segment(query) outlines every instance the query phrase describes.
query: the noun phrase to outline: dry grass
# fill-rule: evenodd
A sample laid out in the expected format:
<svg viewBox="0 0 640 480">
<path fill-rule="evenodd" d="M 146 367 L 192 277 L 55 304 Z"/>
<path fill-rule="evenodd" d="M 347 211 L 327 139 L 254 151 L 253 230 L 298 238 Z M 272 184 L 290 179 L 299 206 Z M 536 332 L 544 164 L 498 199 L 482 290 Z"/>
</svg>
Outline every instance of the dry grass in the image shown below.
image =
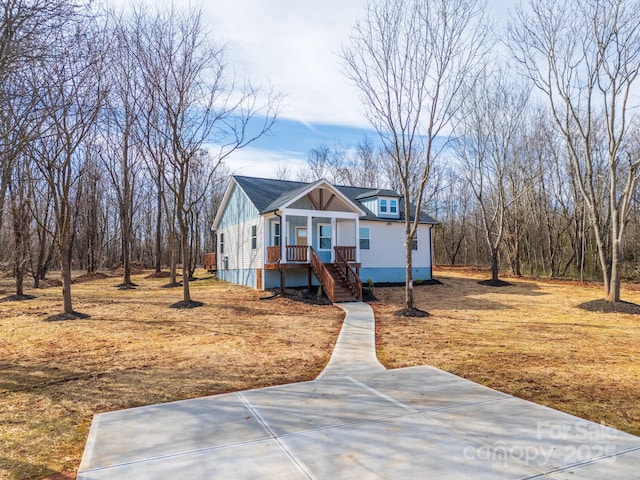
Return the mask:
<svg viewBox="0 0 640 480">
<path fill-rule="evenodd" d="M 181 289 L 163 289 L 166 279 L 149 279 L 139 276 L 133 280 L 141 286 L 137 290 L 121 291 L 114 287 L 121 279 L 111 278 L 73 285 L 74 309 L 91 316 L 86 320 L 47 322 L 43 319 L 62 311 L 61 291 L 57 288 L 27 292 L 38 296 L 33 300 L 0 303 L 0 479 L 41 478 L 62 471 L 73 473 L 77 470 L 93 413 L 277 384 L 313 379 L 327 362 L 340 329 L 343 313 L 335 307 L 319 307 L 281 298 L 261 301 L 262 292 L 205 279 L 192 283 L 192 298 L 205 302 L 204 307 L 188 310 L 171 309 L 167 306 L 181 298 Z M 12 293 L 4 278 L 0 290 Z"/>
<path fill-rule="evenodd" d="M 402 306 L 404 292 L 402 288 L 377 289 L 375 293 L 381 301 L 372 305 L 376 313 L 378 353 L 380 360 L 389 368 L 429 364 L 493 388 L 597 422 L 602 422 L 640 436 L 640 316 L 618 313 L 596 313 L 577 308 L 578 304 L 603 297 L 601 286 L 561 282 L 508 279 L 514 285 L 500 288 L 479 285 L 477 281 L 488 278 L 486 273 L 452 269 L 441 269 L 433 273 L 444 285 L 417 287 L 415 291 L 416 306 L 432 314 L 426 318 L 394 317 L 393 312 Z M 637 286 L 623 290 L 623 300 L 640 304 L 640 293 Z"/>
</svg>

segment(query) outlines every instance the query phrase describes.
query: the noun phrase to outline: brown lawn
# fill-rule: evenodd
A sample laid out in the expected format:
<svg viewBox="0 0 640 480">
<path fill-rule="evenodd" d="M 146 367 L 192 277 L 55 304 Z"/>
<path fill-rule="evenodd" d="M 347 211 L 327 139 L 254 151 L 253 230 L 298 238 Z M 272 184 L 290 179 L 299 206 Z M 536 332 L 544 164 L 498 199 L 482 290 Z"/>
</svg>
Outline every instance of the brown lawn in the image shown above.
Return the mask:
<svg viewBox="0 0 640 480">
<path fill-rule="evenodd" d="M 62 311 L 61 291 L 58 287 L 28 292 L 38 298 L 20 302 L 0 302 L 0 479 L 44 478 L 57 472 L 67 472 L 72 479 L 79 465 L 93 413 L 258 387 L 313 379 L 327 363 L 341 326 L 343 311 L 331 306 L 314 306 L 287 299 L 259 300 L 265 293 L 208 279 L 199 280 L 191 284 L 193 299 L 205 302 L 204 307 L 188 310 L 168 309 L 169 305 L 181 299 L 182 289 L 164 289 L 167 279 L 146 279 L 143 275 L 133 278 L 140 286 L 137 290 L 121 291 L 115 288 L 119 277 L 73 285 L 74 309 L 91 316 L 88 320 L 48 322 L 43 319 Z M 10 279 L 1 279 L 0 298 L 11 294 Z"/>
<path fill-rule="evenodd" d="M 372 304 L 376 314 L 378 355 L 384 365 L 393 368 L 428 364 L 502 391 L 597 422 L 602 422 L 640 436 L 640 315 L 587 312 L 576 305 L 603 297 L 602 286 L 566 282 L 542 281 L 505 278 L 514 285 L 500 288 L 478 285 L 477 281 L 488 278 L 486 273 L 457 269 L 440 268 L 434 274 L 444 285 L 415 287 L 416 305 L 432 315 L 425 318 L 396 317 L 392 313 L 403 307 L 404 288 L 381 288 L 374 291 L 380 301 Z M 640 290 L 635 286 L 623 290 L 623 300 L 640 304 Z"/>
<path fill-rule="evenodd" d="M 73 478 L 79 464 L 93 413 L 308 379 L 314 378 L 327 362 L 341 326 L 342 311 L 330 306 L 314 306 L 282 298 L 259 300 L 267 294 L 205 278 L 192 284 L 193 299 L 205 302 L 205 307 L 185 311 L 167 308 L 181 297 L 181 289 L 163 289 L 166 279 L 148 279 L 141 275 L 133 279 L 141 286 L 135 291 L 117 291 L 118 277 L 74 285 L 75 309 L 92 317 L 87 320 L 47 322 L 43 319 L 62 311 L 60 288 L 32 291 L 38 298 L 21 302 L 0 302 L 0 479 Z M 640 316 L 617 313 L 602 314 L 584 311 L 575 306 L 602 297 L 601 286 L 560 282 L 508 279 L 514 285 L 500 288 L 477 285 L 486 274 L 458 269 L 439 269 L 434 274 L 444 285 L 416 287 L 417 306 L 433 314 L 426 318 L 394 317 L 393 312 L 402 308 L 403 288 L 376 288 L 377 302 L 372 303 L 377 317 L 378 357 L 389 368 L 429 364 L 489 386 L 543 404 L 640 435 Z M 625 289 L 623 299 L 640 304 L 640 287 Z M 9 279 L 1 279 L 0 298 L 11 294 Z M 55 472 L 68 473 L 54 478 Z"/>
</svg>

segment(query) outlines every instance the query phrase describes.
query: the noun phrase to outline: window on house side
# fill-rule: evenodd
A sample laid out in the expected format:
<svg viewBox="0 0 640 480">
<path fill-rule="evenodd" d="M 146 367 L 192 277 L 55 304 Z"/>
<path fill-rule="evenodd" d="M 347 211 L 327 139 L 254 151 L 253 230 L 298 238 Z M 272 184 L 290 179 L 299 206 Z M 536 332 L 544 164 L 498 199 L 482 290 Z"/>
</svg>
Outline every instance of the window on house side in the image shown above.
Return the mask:
<svg viewBox="0 0 640 480">
<path fill-rule="evenodd" d="M 220 252 L 221 254 L 224 253 L 224 233 L 220 233 L 219 236 L 219 240 Z"/>
<path fill-rule="evenodd" d="M 251 247 L 252 249 L 256 249 L 257 247 L 257 227 L 256 225 L 252 225 L 251 228 Z"/>
<path fill-rule="evenodd" d="M 274 225 L 273 223 L 273 246 L 280 246 L 280 225 L 279 223 L 275 223 Z"/>
<path fill-rule="evenodd" d="M 370 248 L 370 228 L 368 227 L 360 227 L 359 230 L 359 241 L 360 249 L 363 250 L 369 250 Z"/>
<path fill-rule="evenodd" d="M 418 237 L 417 232 L 412 241 L 412 250 L 414 251 L 418 250 Z"/>
<path fill-rule="evenodd" d="M 390 200 L 390 213 L 397 213 L 397 200 Z"/>
<path fill-rule="evenodd" d="M 331 250 L 331 225 L 319 225 L 319 250 Z"/>
<path fill-rule="evenodd" d="M 387 200 L 385 199 L 380 199 L 379 203 L 380 213 L 386 213 L 387 211 Z"/>
</svg>

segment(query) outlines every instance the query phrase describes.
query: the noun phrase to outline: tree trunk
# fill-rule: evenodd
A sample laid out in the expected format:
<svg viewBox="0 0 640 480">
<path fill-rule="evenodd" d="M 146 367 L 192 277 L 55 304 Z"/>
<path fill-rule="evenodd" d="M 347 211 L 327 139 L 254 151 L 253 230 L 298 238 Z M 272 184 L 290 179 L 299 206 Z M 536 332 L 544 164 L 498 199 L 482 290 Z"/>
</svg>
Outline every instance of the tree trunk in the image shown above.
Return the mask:
<svg viewBox="0 0 640 480">
<path fill-rule="evenodd" d="M 170 244 L 170 274 L 169 285 L 173 286 L 177 285 L 177 249 L 175 235 L 175 231 L 171 228 L 169 232 Z"/>
<path fill-rule="evenodd" d="M 185 227 L 181 228 L 181 249 L 182 255 L 183 297 L 183 302 L 187 303 L 191 302 L 190 292 L 189 287 L 189 260 L 188 262 L 189 255 L 188 234 L 188 230 L 185 225 Z"/>
<path fill-rule="evenodd" d="M 74 312 L 72 304 L 71 289 L 71 248 L 65 244 L 60 250 L 61 256 L 61 275 L 63 286 L 63 294 L 64 314 L 73 314 Z"/>
<path fill-rule="evenodd" d="M 609 276 L 608 281 L 604 282 L 608 287 L 606 291 L 605 300 L 611 303 L 619 302 L 621 298 L 620 296 L 621 284 L 621 268 L 622 250 L 620 242 L 614 242 L 612 249 L 612 259 L 610 269 L 604 273 Z"/>
<path fill-rule="evenodd" d="M 161 188 L 160 181 L 158 187 L 159 189 L 157 201 L 156 231 L 155 246 L 155 272 L 160 274 L 161 270 L 162 239 L 162 210 L 163 206 L 162 201 L 162 195 L 160 191 Z"/>
<path fill-rule="evenodd" d="M 499 281 L 499 249 L 491 247 L 491 271 L 492 281 L 495 282 Z"/>
<path fill-rule="evenodd" d="M 413 287 L 412 264 L 412 254 L 413 236 L 407 233 L 406 240 L 406 257 L 405 261 L 406 267 L 406 274 L 405 297 L 405 307 L 408 311 L 414 309 L 414 296 Z"/>
</svg>

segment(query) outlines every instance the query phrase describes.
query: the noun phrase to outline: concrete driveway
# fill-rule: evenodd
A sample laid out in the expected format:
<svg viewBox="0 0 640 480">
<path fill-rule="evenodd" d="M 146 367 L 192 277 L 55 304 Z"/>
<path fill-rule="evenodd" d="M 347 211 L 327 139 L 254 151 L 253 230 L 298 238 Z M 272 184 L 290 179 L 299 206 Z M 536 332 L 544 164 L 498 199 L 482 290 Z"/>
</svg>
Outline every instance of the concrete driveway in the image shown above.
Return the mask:
<svg viewBox="0 0 640 480">
<path fill-rule="evenodd" d="M 233 393 L 95 415 L 77 479 L 122 479 L 397 479 L 418 478 L 441 479 L 600 479 L 607 478 L 640 479 L 640 438 L 489 389 L 432 367 L 415 367 L 388 371 L 375 359 L 374 316 L 369 306 L 360 302 L 339 305 L 348 313 L 335 349 L 326 370 L 314 381 Z"/>
</svg>

